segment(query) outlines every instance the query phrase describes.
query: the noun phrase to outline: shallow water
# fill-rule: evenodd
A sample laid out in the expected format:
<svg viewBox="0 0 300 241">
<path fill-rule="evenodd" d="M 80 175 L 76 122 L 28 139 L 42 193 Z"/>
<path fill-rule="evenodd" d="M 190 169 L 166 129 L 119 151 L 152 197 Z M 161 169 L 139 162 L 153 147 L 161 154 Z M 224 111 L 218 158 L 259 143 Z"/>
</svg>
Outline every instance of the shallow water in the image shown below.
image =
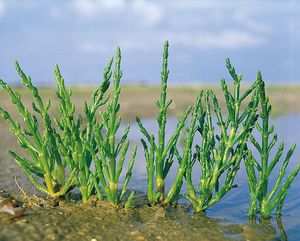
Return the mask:
<svg viewBox="0 0 300 241">
<path fill-rule="evenodd" d="M 41 240 L 44 228 L 49 227 L 47 239 L 61 240 L 64 236 L 69 239 L 83 237 L 90 241 L 94 236 L 99 240 L 203 240 L 299 240 L 300 234 L 300 187 L 299 176 L 297 176 L 288 194 L 283 210 L 283 215 L 279 221 L 273 216 L 269 223 L 258 220 L 248 220 L 247 211 L 249 198 L 246 174 L 243 163 L 235 181 L 240 186 L 230 191 L 218 204 L 207 210 L 206 217 L 193 217 L 188 214 L 186 208 L 180 208 L 172 210 L 157 208 L 146 208 L 137 205 L 136 211 L 132 210 L 125 214 L 123 210 L 114 211 L 105 207 L 90 207 L 83 209 L 77 204 L 73 204 L 69 207 L 63 206 L 47 208 L 29 208 L 25 217 L 20 220 L 0 222 L 0 240 L 7 240 L 13 238 L 19 241 L 18 235 L 31 230 L 36 236 L 28 236 L 28 239 Z M 0 190 L 4 189 L 15 195 L 18 191 L 13 178 L 16 174 L 19 182 L 31 194 L 36 192 L 28 180 L 22 173 L 17 165 L 8 156 L 5 150 L 11 148 L 15 148 L 14 139 L 6 129 L 1 128 L 0 155 L 1 170 L 0 175 Z M 277 118 L 273 121 L 277 131 L 279 140 L 284 140 L 286 149 L 294 143 L 300 144 L 300 115 L 290 115 Z M 142 192 L 146 191 L 146 172 L 142 148 L 139 140 L 141 136 L 137 125 L 133 122 L 129 136 L 132 144 L 139 145 L 134 174 L 130 183 L 130 188 Z M 295 154 L 291 160 L 289 170 L 293 169 L 300 161 L 300 148 L 296 148 Z M 171 135 L 176 125 L 176 118 L 169 118 L 167 125 L 167 136 Z M 157 125 L 156 120 L 152 119 L 146 119 L 142 121 L 146 127 L 154 131 Z M 172 181 L 176 172 L 176 166 L 173 167 L 167 182 L 167 187 Z M 87 220 L 91 220 L 90 226 L 83 225 L 78 229 L 78 224 L 87 222 Z M 195 170 L 193 177 L 195 184 L 198 179 L 197 170 Z M 95 220 L 96 213 L 101 216 L 100 220 Z M 8 235 L 13 229 L 15 237 Z M 51 222 L 55 223 L 55 227 L 48 226 Z M 274 181 L 276 174 L 269 181 Z M 185 199 L 180 202 L 185 206 Z M 68 232 L 75 232 L 74 236 Z M 115 229 L 119 230 L 117 235 Z M 169 234 L 164 230 L 169 230 Z"/>
</svg>

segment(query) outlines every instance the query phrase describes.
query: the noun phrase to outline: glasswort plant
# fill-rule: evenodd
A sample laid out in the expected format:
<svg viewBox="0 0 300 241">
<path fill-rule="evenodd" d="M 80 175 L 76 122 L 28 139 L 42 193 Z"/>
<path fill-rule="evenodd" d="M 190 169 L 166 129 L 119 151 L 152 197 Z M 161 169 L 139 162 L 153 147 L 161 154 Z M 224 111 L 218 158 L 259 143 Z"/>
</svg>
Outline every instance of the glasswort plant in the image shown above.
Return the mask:
<svg viewBox="0 0 300 241">
<path fill-rule="evenodd" d="M 11 150 L 10 153 L 35 186 L 41 191 L 47 194 L 51 197 L 56 197 L 63 196 L 71 187 L 76 182 L 77 168 L 72 169 L 69 177 L 66 181 L 66 169 L 65 171 L 66 162 L 61 154 L 60 149 L 61 144 L 59 136 L 52 124 L 48 111 L 50 107 L 50 100 L 45 105 L 36 87 L 32 83 L 30 77 L 25 75 L 16 61 L 16 69 L 21 78 L 23 83 L 29 90 L 35 100 L 32 104 L 33 111 L 37 113 L 41 117 L 44 131 L 41 131 L 39 127 L 38 117 L 27 109 L 22 102 L 20 94 L 12 89 L 8 84 L 1 80 L 0 83 L 3 88 L 9 95 L 12 103 L 18 108 L 19 114 L 23 117 L 25 126 L 24 127 L 18 122 L 12 119 L 9 113 L 0 107 L 0 113 L 10 126 L 11 131 L 16 135 L 19 145 L 27 151 L 31 158 L 31 160 L 21 157 Z M 42 184 L 37 180 L 37 176 L 43 179 L 44 183 Z"/>
<path fill-rule="evenodd" d="M 195 105 L 193 107 L 192 118 L 189 127 L 186 127 L 186 131 L 187 135 L 184 139 L 184 146 L 182 155 L 181 156 L 175 145 L 173 150 L 179 162 L 179 167 L 174 181 L 163 203 L 166 204 L 170 203 L 173 205 L 175 205 L 180 197 L 179 195 L 183 182 L 183 178 L 186 174 L 187 164 L 193 162 L 192 158 L 193 158 L 192 152 L 193 150 L 193 143 L 195 135 L 198 129 L 197 120 L 202 120 L 204 116 L 203 109 L 201 102 L 203 94 L 202 90 L 198 95 Z"/>
<path fill-rule="evenodd" d="M 277 208 L 276 215 L 281 215 L 282 206 L 290 186 L 300 169 L 300 164 L 290 173 L 285 182 L 283 182 L 291 156 L 293 155 L 296 145 L 293 145 L 288 151 L 281 167 L 274 186 L 272 187 L 269 186 L 269 178 L 275 167 L 280 160 L 283 153 L 284 143 L 281 142 L 273 159 L 270 161 L 270 153 L 277 141 L 277 135 L 274 131 L 274 126 L 270 126 L 269 120 L 271 112 L 271 106 L 269 102 L 269 99 L 266 95 L 265 84 L 259 71 L 257 78 L 259 90 L 258 91 L 259 101 L 261 109 L 260 112 L 260 125 L 257 121 L 256 126 L 257 130 L 261 133 L 261 144 L 250 134 L 250 140 L 259 153 L 259 159 L 255 158 L 250 150 L 247 152 L 247 156 L 245 159 L 245 164 L 247 172 L 250 195 L 250 199 L 249 216 L 253 216 L 259 212 L 262 218 L 269 218 L 275 208 Z M 273 135 L 271 141 L 269 138 Z"/>
<path fill-rule="evenodd" d="M 270 159 L 270 154 L 277 141 L 277 135 L 269 122 L 271 107 L 260 72 L 259 71 L 256 82 L 242 93 L 241 88 L 242 75 L 236 73 L 229 60 L 226 60 L 226 66 L 233 80 L 233 91 L 230 91 L 225 80 L 220 81 L 225 100 L 225 111 L 221 109 L 219 101 L 213 91 L 200 91 L 193 107 L 188 107 L 179 119 L 175 130 L 169 139 L 166 138 L 167 112 L 173 100 L 167 100 L 168 62 L 168 42 L 165 41 L 161 77 L 161 89 L 160 98 L 156 104 L 158 108 L 158 136 L 148 132 L 137 116 L 136 120 L 143 137 L 141 141 L 144 151 L 147 173 L 147 194 L 149 204 L 173 205 L 177 203 L 183 183 L 187 184 L 187 193 L 182 195 L 190 201 L 196 213 L 204 211 L 218 202 L 235 186 L 233 182 L 240 167 L 241 160 L 244 159 L 247 173 L 250 196 L 249 217 L 259 212 L 262 218 L 269 218 L 276 207 L 276 215 L 281 215 L 282 207 L 290 186 L 300 169 L 300 164 L 284 179 L 290 159 L 294 152 L 295 144 L 289 149 L 280 169 L 274 186 L 270 187 L 268 179 L 283 155 L 284 143 L 280 143 L 274 157 Z M 16 61 L 16 69 L 24 85 L 33 97 L 32 110 L 24 105 L 20 93 L 0 79 L 0 85 L 8 94 L 24 122 L 15 121 L 8 112 L 0 107 L 0 114 L 8 123 L 20 146 L 25 149 L 29 157 L 23 157 L 12 151 L 8 151 L 32 182 L 38 189 L 53 198 L 63 196 L 76 186 L 80 189 L 83 203 L 95 194 L 100 201 L 105 198 L 113 205 L 119 204 L 125 199 L 129 182 L 131 178 L 137 150 L 135 145 L 130 152 L 128 136 L 130 127 L 128 123 L 119 141 L 116 136 L 121 125 L 120 108 L 121 80 L 122 76 L 121 65 L 121 51 L 117 47 L 114 70 L 112 70 L 113 59 L 110 60 L 103 74 L 103 79 L 98 88 L 94 91 L 90 100 L 84 103 L 84 114 L 77 117 L 75 106 L 71 99 L 72 93 L 66 86 L 58 66 L 55 66 L 55 76 L 57 88 L 58 108 L 58 117 L 52 119 L 49 114 L 50 101 L 44 102 L 37 88 L 32 84 L 31 78 L 24 73 Z M 178 159 L 179 167 L 169 190 L 165 191 L 165 181 L 175 159 Z M 199 162 L 200 172 L 197 191 L 192 176 L 196 161 Z M 128 168 L 124 178 L 124 182 L 120 185 L 125 159 L 129 159 Z M 186 129 L 182 151 L 178 146 L 179 136 Z M 134 197 L 134 192 L 130 192 L 124 207 L 129 208 Z M 255 127 L 261 134 L 261 141 L 256 140 L 251 132 Z M 254 147 L 259 153 L 258 159 L 254 156 L 250 147 Z M 107 94 L 111 78 L 113 82 L 110 94 Z M 98 112 L 101 116 L 97 120 Z M 190 113 L 190 119 L 186 125 Z"/>
<path fill-rule="evenodd" d="M 85 144 L 90 142 L 94 149 L 96 145 L 92 131 L 92 129 L 96 122 L 96 118 L 95 115 L 100 106 L 103 106 L 108 100 L 108 96 L 104 99 L 104 95 L 110 85 L 112 59 L 104 70 L 103 79 L 100 86 L 95 90 L 89 103 L 85 102 L 84 107 L 84 111 L 87 122 L 83 127 L 82 121 L 83 118 L 80 114 L 77 120 L 75 120 L 75 106 L 71 99 L 72 91 L 65 88 L 64 80 L 57 65 L 55 68 L 55 76 L 57 84 L 57 96 L 59 100 L 58 107 L 60 115 L 60 119 L 54 119 L 62 134 L 56 137 L 59 141 L 59 152 L 64 158 L 70 169 L 71 170 L 78 169 L 78 175 L 76 178 L 76 183 L 82 195 L 83 202 L 86 202 L 92 194 L 93 184 L 90 168 L 92 161 L 92 156 Z"/>
<path fill-rule="evenodd" d="M 201 145 L 196 145 L 196 152 L 193 158 L 188 158 L 185 176 L 186 180 L 188 193 L 183 195 L 192 203 L 195 212 L 201 212 L 212 206 L 216 203 L 229 191 L 234 187 L 233 182 L 238 171 L 242 160 L 248 138 L 254 126 L 257 116 L 257 108 L 258 98 L 255 91 L 256 82 L 242 94 L 240 90 L 240 85 L 242 78 L 241 74 L 237 75 L 228 58 L 226 64 L 230 74 L 234 82 L 234 89 L 233 94 L 229 91 L 224 78 L 221 83 L 226 103 L 228 116 L 225 118 L 223 117 L 219 103 L 215 95 L 211 90 L 204 94 L 204 106 L 200 106 L 199 124 L 198 128 L 202 141 Z M 192 169 L 197 159 L 201 167 L 201 174 L 199 187 L 197 193 L 192 181 Z M 217 119 L 217 124 L 221 132 L 220 136 L 216 134 L 212 119 L 211 101 L 214 107 L 214 113 Z M 243 112 L 241 112 L 241 105 L 251 93 L 253 93 L 251 99 Z M 219 182 L 224 172 L 226 176 L 222 184 Z"/>
<path fill-rule="evenodd" d="M 130 125 L 128 124 L 119 142 L 116 142 L 116 135 L 121 123 L 121 117 L 116 115 L 120 109 L 119 98 L 121 90 L 120 81 L 122 76 L 122 72 L 120 67 L 121 61 L 121 52 L 118 47 L 116 55 L 115 68 L 113 75 L 114 83 L 112 94 L 112 99 L 105 110 L 101 114 L 101 122 L 93 122 L 93 130 L 95 141 L 95 148 L 87 141 L 85 143 L 93 158 L 95 163 L 95 171 L 93 174 L 92 178 L 97 194 L 99 200 L 103 200 L 102 190 L 104 192 L 109 202 L 116 206 L 124 198 L 127 191 L 127 187 L 132 174 L 133 166 L 136 154 L 137 147 L 135 146 L 132 151 L 128 168 L 122 188 L 119 191 L 119 181 L 124 163 L 129 147 L 129 142 L 127 138 L 130 129 Z M 135 193 L 132 192 L 129 197 L 125 206 L 129 207 Z"/>
<path fill-rule="evenodd" d="M 60 129 L 59 133 L 55 128 L 48 113 L 50 106 L 50 101 L 45 105 L 37 89 L 32 83 L 30 77 L 25 75 L 16 61 L 16 68 L 21 78 L 23 83 L 29 90 L 35 100 L 32 104 L 32 110 L 41 117 L 42 122 L 42 126 L 39 125 L 38 117 L 27 109 L 22 102 L 21 95 L 0 79 L 0 84 L 9 95 L 13 104 L 17 107 L 20 114 L 24 120 L 25 128 L 18 122 L 13 120 L 8 112 L 0 107 L 0 113 L 10 126 L 11 131 L 15 134 L 21 147 L 25 149 L 30 156 L 31 160 L 21 157 L 11 150 L 10 153 L 34 185 L 41 191 L 54 198 L 65 195 L 66 192 L 73 188 L 76 183 L 82 194 L 83 201 L 85 201 L 91 196 L 92 183 L 89 170 L 92 160 L 91 156 L 83 144 L 92 141 L 92 136 L 91 129 L 95 123 L 95 114 L 98 108 L 108 102 L 103 97 L 109 86 L 109 77 L 111 62 L 104 72 L 104 78 L 101 84 L 94 93 L 91 102 L 85 105 L 86 114 L 88 115 L 87 125 L 83 128 L 81 115 L 75 122 L 75 106 L 71 100 L 71 90 L 67 90 L 66 88 L 58 66 L 55 66 L 55 75 L 57 86 L 58 107 L 60 116 L 54 119 L 56 126 Z M 43 179 L 44 183 L 40 185 L 39 178 Z M 65 177 L 71 172 L 68 178 Z"/>
<path fill-rule="evenodd" d="M 173 163 L 174 152 L 180 133 L 191 110 L 191 108 L 187 109 L 178 122 L 176 129 L 170 139 L 166 143 L 165 137 L 165 133 L 167 118 L 167 112 L 168 108 L 172 102 L 172 100 L 167 100 L 166 96 L 167 94 L 167 83 L 169 71 L 168 68 L 168 49 L 169 45 L 166 40 L 164 47 L 163 60 L 161 76 L 161 91 L 160 100 L 156 103 L 159 110 L 159 114 L 157 120 L 159 128 L 158 133 L 158 140 L 155 144 L 155 137 L 146 130 L 139 118 L 136 119 L 141 131 L 148 141 L 148 145 L 144 139 L 141 139 L 144 149 L 144 154 L 146 161 L 147 175 L 148 177 L 147 181 L 148 183 L 147 188 L 148 202 L 152 205 L 158 202 L 162 203 L 165 199 L 165 179 Z M 156 179 L 156 190 L 154 187 L 154 176 Z"/>
</svg>

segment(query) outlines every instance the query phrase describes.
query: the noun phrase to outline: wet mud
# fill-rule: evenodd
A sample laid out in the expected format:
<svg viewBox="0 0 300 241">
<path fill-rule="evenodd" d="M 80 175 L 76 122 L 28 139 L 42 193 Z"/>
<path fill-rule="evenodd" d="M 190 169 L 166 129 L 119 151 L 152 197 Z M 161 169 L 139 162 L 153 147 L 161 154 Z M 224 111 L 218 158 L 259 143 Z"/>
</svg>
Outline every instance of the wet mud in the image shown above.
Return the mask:
<svg viewBox="0 0 300 241">
<path fill-rule="evenodd" d="M 78 201 L 66 200 L 49 200 L 32 196 L 28 198 L 21 198 L 14 200 L 15 206 L 21 206 L 26 208 L 22 216 L 13 218 L 8 213 L 0 213 L 0 240 L 4 241 L 13 240 L 91 240 L 135 240 L 139 241 L 154 240 L 221 240 L 256 240 L 259 236 L 259 240 L 281 240 L 283 235 L 270 224 L 233 224 L 227 219 L 208 218 L 205 214 L 192 215 L 191 210 L 189 206 L 178 206 L 174 208 L 158 206 L 151 207 L 147 206 L 146 197 L 141 194 L 134 199 L 134 207 L 126 210 L 122 205 L 115 207 L 111 206 L 108 202 L 98 202 L 93 196 L 87 203 L 83 204 Z"/>
</svg>

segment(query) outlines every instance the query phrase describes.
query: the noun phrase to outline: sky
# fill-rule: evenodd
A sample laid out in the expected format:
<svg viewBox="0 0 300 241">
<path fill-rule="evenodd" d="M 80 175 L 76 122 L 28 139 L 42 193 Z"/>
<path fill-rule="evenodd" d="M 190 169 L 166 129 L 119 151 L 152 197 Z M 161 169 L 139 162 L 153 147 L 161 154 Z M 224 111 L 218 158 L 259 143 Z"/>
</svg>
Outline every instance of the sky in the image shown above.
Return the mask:
<svg viewBox="0 0 300 241">
<path fill-rule="evenodd" d="M 11 84 L 19 84 L 20 80 L 14 69 L 14 60 L 18 60 L 24 71 L 31 76 L 34 83 L 38 85 L 51 85 L 55 84 L 53 73 L 54 65 L 58 63 L 67 85 L 94 85 L 101 81 L 104 67 L 110 58 L 114 55 L 116 47 L 120 46 L 122 53 L 123 84 L 141 83 L 159 85 L 164 40 L 168 40 L 170 44 L 169 66 L 170 72 L 169 83 L 190 85 L 217 84 L 223 77 L 229 79 L 224 60 L 229 57 L 236 70 L 243 73 L 245 81 L 252 82 L 256 77 L 257 71 L 261 69 L 265 82 L 283 84 L 300 82 L 300 1 L 271 1 L 221 0 L 217 1 L 181 0 L 163 1 L 151 0 L 31 0 L 0 0 L 0 78 Z"/>
</svg>

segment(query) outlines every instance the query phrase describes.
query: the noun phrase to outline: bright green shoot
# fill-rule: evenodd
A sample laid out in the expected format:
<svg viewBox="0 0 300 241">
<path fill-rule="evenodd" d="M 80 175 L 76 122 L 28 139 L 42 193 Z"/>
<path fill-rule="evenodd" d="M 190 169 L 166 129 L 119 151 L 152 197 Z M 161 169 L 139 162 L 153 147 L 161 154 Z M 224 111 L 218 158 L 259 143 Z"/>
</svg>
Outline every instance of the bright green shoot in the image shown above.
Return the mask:
<svg viewBox="0 0 300 241">
<path fill-rule="evenodd" d="M 50 105 L 50 100 L 45 105 L 36 87 L 32 83 L 30 77 L 25 75 L 16 61 L 16 69 L 21 78 L 23 83 L 29 90 L 35 101 L 32 104 L 33 111 L 37 114 L 32 114 L 23 104 L 19 93 L 15 91 L 7 84 L 4 81 L 0 80 L 0 84 L 9 95 L 13 104 L 18 108 L 19 113 L 24 120 L 24 126 L 12 119 L 8 112 L 4 110 L 0 107 L 0 113 L 10 126 L 11 131 L 16 135 L 19 145 L 26 150 L 32 160 L 22 157 L 10 150 L 10 153 L 34 185 L 41 191 L 47 194 L 51 197 L 56 197 L 63 196 L 71 187 L 76 182 L 77 168 L 71 169 L 71 173 L 68 179 L 66 179 L 65 160 L 60 152 L 60 144 L 61 146 L 59 135 L 53 127 L 48 112 Z M 37 115 L 41 116 L 43 131 L 39 128 L 40 126 Z M 42 178 L 45 182 L 41 185 L 37 178 Z"/>
<path fill-rule="evenodd" d="M 224 79 L 221 82 L 222 88 L 226 102 L 227 112 L 228 114 L 226 118 L 223 115 L 218 101 L 215 95 L 212 91 L 208 91 L 203 97 L 202 103 L 200 107 L 199 124 L 198 128 L 201 138 L 201 145 L 196 145 L 196 152 L 194 156 L 187 159 L 186 180 L 188 193 L 184 195 L 192 204 L 195 212 L 201 212 L 214 205 L 229 191 L 234 187 L 233 182 L 241 163 L 246 146 L 247 141 L 257 118 L 257 107 L 258 99 L 255 93 L 256 82 L 242 94 L 240 90 L 240 85 L 242 78 L 242 74 L 236 75 L 235 70 L 231 65 L 229 59 L 226 60 L 227 67 L 234 82 L 234 89 L 233 93 L 230 92 Z M 197 193 L 192 181 L 192 169 L 196 161 L 200 161 L 201 173 L 199 188 Z M 254 92 L 246 107 L 242 112 L 241 108 L 242 104 L 247 101 L 246 98 Z M 213 114 L 211 110 L 211 102 L 214 108 L 214 113 L 216 117 L 217 128 L 215 128 L 213 120 Z M 220 183 L 221 176 L 224 176 L 224 182 Z M 216 129 L 220 130 L 220 134 L 216 134 Z"/>
<path fill-rule="evenodd" d="M 82 119 L 81 115 L 75 122 L 75 107 L 71 100 L 71 90 L 67 90 L 57 65 L 55 68 L 55 74 L 57 86 L 57 96 L 59 100 L 58 106 L 60 115 L 55 121 L 56 126 L 61 130 L 57 132 L 48 113 L 50 106 L 50 100 L 45 105 L 37 89 L 32 83 L 30 77 L 25 75 L 16 61 L 16 68 L 21 78 L 23 83 L 29 90 L 35 101 L 32 104 L 32 109 L 37 114 L 32 114 L 23 104 L 19 93 L 15 91 L 7 84 L 0 79 L 0 84 L 9 95 L 13 104 L 18 108 L 19 113 L 24 120 L 24 126 L 12 119 L 8 112 L 0 107 L 0 113 L 10 126 L 11 131 L 15 134 L 21 147 L 25 149 L 30 157 L 30 160 L 17 154 L 11 150 L 10 153 L 34 185 L 41 191 L 54 198 L 64 195 L 77 184 L 82 193 L 83 201 L 86 201 L 91 194 L 92 186 L 92 178 L 89 178 L 90 173 L 89 168 L 92 160 L 91 156 L 83 144 L 92 140 L 91 129 L 95 122 L 94 116 L 98 108 L 106 103 L 107 99 L 103 99 L 105 93 L 109 85 L 110 70 L 111 62 L 104 72 L 104 80 L 98 89 L 94 92 L 93 97 L 89 104 L 86 104 L 85 108 L 88 121 L 85 127 L 82 126 Z M 39 177 L 43 179 L 43 184 L 39 181 Z M 38 119 L 39 114 L 42 125 Z M 83 137 L 85 141 L 82 141 Z"/>
<path fill-rule="evenodd" d="M 194 162 L 193 157 L 193 143 L 195 135 L 198 130 L 197 120 L 201 120 L 204 116 L 203 107 L 201 102 L 203 95 L 203 91 L 201 91 L 198 96 L 195 104 L 193 108 L 192 116 L 189 127 L 186 127 L 186 136 L 184 139 L 184 146 L 182 156 L 174 145 L 174 152 L 179 163 L 179 167 L 174 181 L 163 203 L 167 204 L 171 203 L 173 205 L 177 204 L 178 199 L 180 198 L 180 192 L 183 182 L 183 177 L 185 176 L 188 163 Z"/>
<path fill-rule="evenodd" d="M 85 116 L 87 121 L 84 127 L 82 124 L 82 117 L 80 114 L 77 120 L 75 120 L 75 107 L 71 100 L 72 91 L 66 89 L 63 78 L 58 67 L 55 68 L 55 74 L 57 85 L 57 96 L 59 100 L 58 109 L 59 107 L 60 118 L 55 120 L 57 125 L 61 131 L 61 136 L 58 136 L 60 145 L 60 152 L 71 170 L 76 169 L 78 170 L 78 175 L 76 178 L 76 182 L 78 187 L 81 192 L 83 202 L 87 201 L 92 194 L 93 186 L 93 179 L 91 176 L 90 166 L 92 161 L 92 157 L 84 143 L 93 143 L 91 144 L 95 149 L 95 142 L 93 138 L 92 129 L 96 121 L 95 115 L 100 106 L 104 105 L 109 99 L 103 97 L 109 86 L 109 81 L 111 77 L 111 71 L 112 59 L 104 71 L 102 84 L 95 90 L 89 103 L 85 103 L 84 108 Z"/>
<path fill-rule="evenodd" d="M 261 144 L 251 135 L 250 140 L 259 153 L 259 159 L 255 158 L 249 150 L 245 159 L 245 164 L 248 176 L 248 181 L 250 193 L 250 199 L 249 216 L 253 216 L 259 212 L 262 218 L 269 218 L 276 207 L 276 215 L 281 215 L 282 206 L 290 186 L 300 169 L 300 165 L 298 165 L 289 175 L 284 183 L 283 179 L 287 171 L 287 169 L 290 159 L 294 152 L 296 146 L 294 144 L 288 151 L 281 167 L 275 183 L 273 187 L 269 187 L 269 178 L 275 167 L 280 160 L 283 153 L 284 143 L 281 142 L 274 157 L 270 160 L 270 153 L 277 141 L 277 135 L 274 131 L 274 126 L 270 126 L 269 120 L 271 112 L 271 106 L 269 102 L 269 98 L 266 96 L 265 85 L 260 72 L 258 72 L 257 80 L 259 89 L 258 91 L 260 107 L 261 107 L 260 114 L 260 123 L 256 122 L 256 128 L 261 134 Z"/>
<path fill-rule="evenodd" d="M 165 134 L 167 118 L 167 112 L 168 108 L 172 102 L 171 100 L 167 100 L 167 83 L 169 71 L 168 68 L 168 49 L 169 45 L 166 40 L 164 47 L 163 60 L 161 76 L 161 91 L 160 100 L 156 102 L 159 110 L 159 114 L 157 119 L 158 125 L 158 131 L 157 142 L 155 142 L 155 137 L 146 130 L 139 118 L 136 119 L 141 131 L 146 138 L 148 143 L 148 145 L 144 139 L 141 139 L 144 149 L 148 179 L 147 194 L 149 203 L 152 205 L 158 202 L 163 203 L 165 199 L 165 179 L 173 163 L 174 151 L 181 131 L 184 127 L 187 117 L 191 110 L 191 108 L 187 109 L 178 122 L 176 129 L 170 139 L 166 142 Z M 154 186 L 154 177 L 155 179 L 156 189 Z"/>
<path fill-rule="evenodd" d="M 119 47 L 117 50 L 115 64 L 115 69 L 113 73 L 114 83 L 112 94 L 112 98 L 105 111 L 101 112 L 101 122 L 93 122 L 93 130 L 95 142 L 95 146 L 91 145 L 88 141 L 85 144 L 95 162 L 95 171 L 92 178 L 95 189 L 99 200 L 103 200 L 103 193 L 105 194 L 109 202 L 115 205 L 120 203 L 124 198 L 127 192 L 127 187 L 131 177 L 137 148 L 135 146 L 132 150 L 128 168 L 123 185 L 119 191 L 119 181 L 122 172 L 123 166 L 129 147 L 129 142 L 127 138 L 130 129 L 130 125 L 128 124 L 119 142 L 116 139 L 116 134 L 121 124 L 121 117 L 117 115 L 120 109 L 119 98 L 121 90 L 120 81 L 122 76 L 122 72 L 120 67 L 121 61 L 121 53 Z M 125 206 L 129 207 L 135 193 L 131 193 Z"/>
</svg>

